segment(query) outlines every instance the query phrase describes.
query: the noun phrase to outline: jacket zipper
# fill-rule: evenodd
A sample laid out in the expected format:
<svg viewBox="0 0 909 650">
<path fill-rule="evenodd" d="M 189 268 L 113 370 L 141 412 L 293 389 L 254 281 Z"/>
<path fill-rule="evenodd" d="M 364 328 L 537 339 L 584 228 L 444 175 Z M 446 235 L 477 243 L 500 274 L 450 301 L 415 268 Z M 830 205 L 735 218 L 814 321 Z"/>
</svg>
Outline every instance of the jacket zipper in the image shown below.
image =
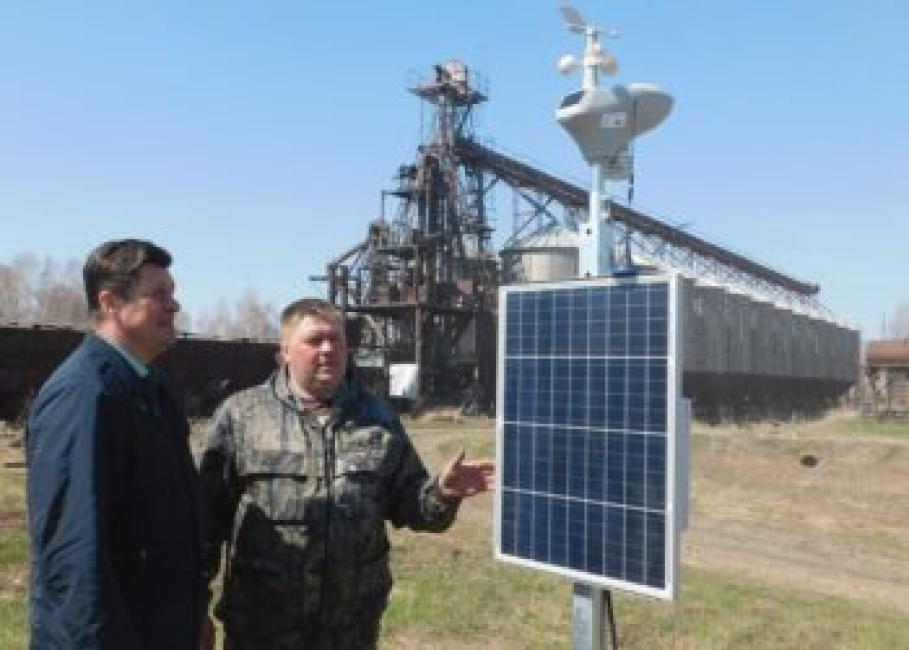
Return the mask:
<svg viewBox="0 0 909 650">
<path fill-rule="evenodd" d="M 322 589 L 321 608 L 323 613 L 328 593 L 328 586 L 330 578 L 330 560 L 329 551 L 331 543 L 333 512 L 333 491 L 334 469 L 334 418 L 330 417 L 324 425 L 320 425 L 322 435 L 324 471 L 325 481 L 326 514 L 324 544 L 324 568 L 322 578 Z"/>
</svg>

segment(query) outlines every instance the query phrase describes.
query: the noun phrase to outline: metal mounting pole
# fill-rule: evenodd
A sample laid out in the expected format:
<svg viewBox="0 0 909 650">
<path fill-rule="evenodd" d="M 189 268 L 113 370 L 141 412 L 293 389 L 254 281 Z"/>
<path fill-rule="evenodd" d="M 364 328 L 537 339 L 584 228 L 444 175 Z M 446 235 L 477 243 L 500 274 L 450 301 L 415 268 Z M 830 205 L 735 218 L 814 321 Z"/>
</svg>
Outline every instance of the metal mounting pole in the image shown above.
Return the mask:
<svg viewBox="0 0 909 650">
<path fill-rule="evenodd" d="M 608 209 L 603 214 L 606 196 L 606 162 L 604 160 L 591 163 L 591 187 L 589 195 L 589 218 L 582 228 L 579 246 L 579 278 L 609 275 L 614 272 L 614 258 L 615 240 L 613 224 Z M 617 649 L 616 630 L 611 595 L 609 591 L 582 583 L 575 583 L 573 591 L 573 650 L 602 650 L 606 649 L 604 634 L 604 605 L 608 608 L 609 638 L 610 648 Z M 594 91 L 598 88 L 600 64 L 604 61 L 598 42 L 598 28 L 585 24 L 584 29 L 586 47 L 583 62 L 582 91 Z M 567 16 L 569 23 L 576 25 L 582 22 L 576 11 L 572 10 Z"/>
<path fill-rule="evenodd" d="M 573 650 L 603 650 L 603 590 L 581 583 L 575 583 L 573 593 L 573 639 L 572 646 Z"/>
<path fill-rule="evenodd" d="M 592 179 L 589 204 L 589 217 L 582 229 L 581 243 L 579 253 L 579 277 L 606 275 L 612 273 L 614 265 L 614 236 L 612 222 L 607 211 L 604 215 L 603 205 L 606 195 L 604 165 L 600 163 L 593 163 L 591 167 Z"/>
<path fill-rule="evenodd" d="M 572 646 L 573 650 L 618 650 L 617 629 L 614 614 L 611 591 L 602 589 L 581 583 L 575 583 L 573 593 L 573 627 Z M 609 634 L 605 636 L 604 631 L 608 625 Z"/>
<path fill-rule="evenodd" d="M 588 220 L 582 227 L 579 251 L 579 278 L 607 275 L 613 272 L 613 228 L 608 216 L 603 214 L 603 200 L 606 196 L 604 163 L 596 162 L 591 165 L 591 183 Z M 615 639 L 615 629 L 610 594 L 602 589 L 581 583 L 575 583 L 573 593 L 573 650 L 604 650 L 604 593 L 609 606 L 611 639 Z M 597 78 L 595 66 L 585 66 L 584 88 L 596 87 Z"/>
</svg>

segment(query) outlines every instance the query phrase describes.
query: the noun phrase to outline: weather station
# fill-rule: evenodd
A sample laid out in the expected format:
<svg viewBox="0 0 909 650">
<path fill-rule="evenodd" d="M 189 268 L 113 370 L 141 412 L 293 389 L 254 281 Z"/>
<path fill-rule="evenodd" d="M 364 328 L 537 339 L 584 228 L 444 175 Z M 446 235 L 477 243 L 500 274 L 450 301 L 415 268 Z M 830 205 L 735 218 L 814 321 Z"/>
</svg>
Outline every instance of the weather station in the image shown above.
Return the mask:
<svg viewBox="0 0 909 650">
<path fill-rule="evenodd" d="M 599 84 L 600 74 L 615 75 L 619 66 L 614 56 L 604 51 L 600 41 L 601 29 L 586 23 L 574 7 L 562 5 L 561 10 L 570 31 L 585 36 L 586 46 L 581 62 L 572 54 L 565 54 L 558 62 L 559 71 L 567 76 L 582 68 L 583 79 L 581 90 L 567 94 L 556 111 L 556 119 L 573 138 L 592 171 L 589 218 L 583 233 L 580 258 L 581 276 L 611 274 L 615 265 L 615 235 L 609 213 L 604 214 L 605 185 L 607 180 L 626 181 L 633 187 L 633 159 L 631 145 L 634 138 L 655 128 L 668 116 L 673 104 L 672 97 L 653 83 L 636 83 L 606 87 Z M 619 33 L 614 29 L 604 32 L 607 37 L 617 38 Z"/>
<path fill-rule="evenodd" d="M 586 48 L 580 61 L 572 55 L 563 56 L 557 65 L 563 74 L 582 71 L 582 88 L 565 96 L 556 112 L 556 119 L 573 138 L 591 169 L 589 213 L 581 225 L 577 279 L 506 285 L 499 288 L 497 376 L 497 488 L 495 504 L 495 554 L 499 560 L 560 575 L 573 580 L 573 649 L 594 650 L 618 645 L 611 589 L 672 601 L 678 594 L 681 534 L 687 518 L 688 474 L 688 436 L 690 405 L 682 397 L 681 330 L 684 283 L 674 272 L 646 273 L 635 270 L 627 242 L 621 266 L 617 264 L 615 227 L 608 211 L 607 181 L 626 181 L 633 188 L 632 140 L 662 123 L 672 107 L 672 96 L 653 84 L 599 85 L 600 76 L 617 72 L 617 62 L 600 44 L 601 35 L 616 36 L 584 21 L 572 6 L 560 7 L 570 31 L 585 36 Z"/>
</svg>

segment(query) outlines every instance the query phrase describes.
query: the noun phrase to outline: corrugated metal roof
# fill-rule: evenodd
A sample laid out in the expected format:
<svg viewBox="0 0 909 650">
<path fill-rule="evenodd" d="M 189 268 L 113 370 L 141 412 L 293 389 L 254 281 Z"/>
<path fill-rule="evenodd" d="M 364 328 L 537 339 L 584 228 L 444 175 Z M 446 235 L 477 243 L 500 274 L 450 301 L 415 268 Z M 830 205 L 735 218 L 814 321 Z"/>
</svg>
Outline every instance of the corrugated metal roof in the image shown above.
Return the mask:
<svg viewBox="0 0 909 650">
<path fill-rule="evenodd" d="M 909 366 L 909 338 L 905 339 L 897 339 L 870 341 L 868 344 L 866 354 L 866 363 L 870 366 Z"/>
</svg>

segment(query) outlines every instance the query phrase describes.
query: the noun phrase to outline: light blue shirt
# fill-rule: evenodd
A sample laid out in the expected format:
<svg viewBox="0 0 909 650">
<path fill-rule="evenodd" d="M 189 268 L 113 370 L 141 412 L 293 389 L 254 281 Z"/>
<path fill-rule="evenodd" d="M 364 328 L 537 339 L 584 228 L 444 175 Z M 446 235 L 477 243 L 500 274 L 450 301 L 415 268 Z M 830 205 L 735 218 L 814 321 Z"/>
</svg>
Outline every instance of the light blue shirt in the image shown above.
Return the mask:
<svg viewBox="0 0 909 650">
<path fill-rule="evenodd" d="M 118 351 L 134 370 L 140 378 L 146 378 L 150 371 L 146 364 L 125 349 L 117 345 L 111 345 Z"/>
</svg>

